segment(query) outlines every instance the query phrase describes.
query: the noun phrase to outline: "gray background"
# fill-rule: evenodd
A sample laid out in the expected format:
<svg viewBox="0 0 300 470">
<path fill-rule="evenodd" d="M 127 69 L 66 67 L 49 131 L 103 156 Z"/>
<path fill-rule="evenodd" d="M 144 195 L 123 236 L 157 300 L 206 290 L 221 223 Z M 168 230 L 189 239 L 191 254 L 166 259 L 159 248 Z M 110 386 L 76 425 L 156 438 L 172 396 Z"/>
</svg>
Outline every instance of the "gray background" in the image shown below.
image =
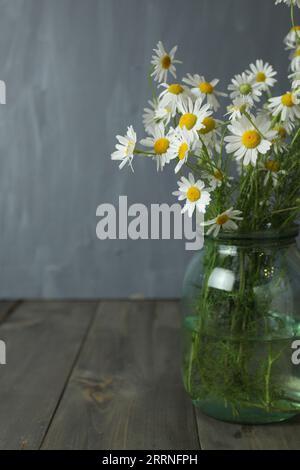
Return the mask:
<svg viewBox="0 0 300 470">
<path fill-rule="evenodd" d="M 98 241 L 95 234 L 97 205 L 105 202 L 116 203 L 120 194 L 128 195 L 129 203 L 175 202 L 170 193 L 176 188 L 176 179 L 171 170 L 157 176 L 154 162 L 141 160 L 135 164 L 135 175 L 126 169 L 120 172 L 116 164 L 110 161 L 110 154 L 115 144 L 115 134 L 125 131 L 127 124 L 133 124 L 142 138 L 141 114 L 149 95 L 147 76 L 152 49 L 160 38 L 167 46 L 180 45 L 178 57 L 185 61 L 179 72 L 179 76 L 187 72 L 206 74 L 208 78 L 221 77 L 224 91 L 232 75 L 241 71 L 257 58 L 267 59 L 280 71 L 279 78 L 284 81 L 288 60 L 281 41 L 289 27 L 289 8 L 275 5 L 273 0 L 0 0 L 0 78 L 7 83 L 7 106 L 0 106 L 0 221 L 0 297 L 62 297 L 75 298 L 144 296 L 149 297 L 178 297 L 186 264 L 192 255 L 184 251 L 183 241 Z"/>
</svg>

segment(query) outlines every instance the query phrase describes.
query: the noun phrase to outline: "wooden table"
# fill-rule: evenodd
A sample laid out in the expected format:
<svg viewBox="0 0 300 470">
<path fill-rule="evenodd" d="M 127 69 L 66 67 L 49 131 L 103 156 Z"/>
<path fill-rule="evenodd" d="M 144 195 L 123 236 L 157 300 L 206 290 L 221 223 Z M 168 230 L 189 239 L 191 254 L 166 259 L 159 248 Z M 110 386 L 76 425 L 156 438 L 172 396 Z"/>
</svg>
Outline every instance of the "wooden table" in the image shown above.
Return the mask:
<svg viewBox="0 0 300 470">
<path fill-rule="evenodd" d="M 7 346 L 7 365 L 0 367 L 0 449 L 56 449 L 137 450 L 254 449 L 300 449 L 300 419 L 285 424 L 253 427 L 225 424 L 206 417 L 194 409 L 182 386 L 180 371 L 180 322 L 179 303 L 175 301 L 149 301 L 53 302 L 31 301 L 27 302 L 1 302 L 0 307 L 0 339 L 5 341 Z"/>
</svg>

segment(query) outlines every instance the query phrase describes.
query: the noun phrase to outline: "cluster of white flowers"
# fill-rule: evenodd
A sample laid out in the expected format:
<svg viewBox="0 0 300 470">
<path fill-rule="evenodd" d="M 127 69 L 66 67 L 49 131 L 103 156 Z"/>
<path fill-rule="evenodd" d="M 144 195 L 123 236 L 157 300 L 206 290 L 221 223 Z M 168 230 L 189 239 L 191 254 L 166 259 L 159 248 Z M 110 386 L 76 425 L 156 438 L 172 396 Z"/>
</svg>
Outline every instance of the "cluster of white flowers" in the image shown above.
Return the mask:
<svg viewBox="0 0 300 470">
<path fill-rule="evenodd" d="M 188 178 L 183 176 L 178 183 L 179 190 L 174 193 L 180 201 L 186 201 L 182 211 L 192 216 L 195 210 L 205 213 L 216 191 L 223 185 L 230 188 L 232 179 L 222 164 L 223 147 L 232 160 L 237 163 L 240 174 L 251 167 L 265 175 L 264 184 L 277 186 L 278 179 L 284 175 L 276 158 L 286 149 L 289 138 L 300 118 L 300 27 L 294 25 L 285 39 L 285 44 L 291 52 L 291 61 L 290 88 L 280 96 L 272 97 L 271 91 L 276 83 L 276 72 L 270 64 L 259 60 L 251 64 L 247 70 L 233 78 L 229 85 L 227 94 L 218 90 L 219 79 L 210 80 L 199 74 L 188 74 L 178 82 L 176 72 L 176 65 L 182 63 L 176 59 L 177 46 L 168 53 L 161 41 L 155 49 L 152 61 L 153 70 L 152 76 L 158 84 L 158 94 L 144 111 L 143 120 L 145 130 L 148 136 L 140 141 L 141 146 L 146 148 L 137 149 L 137 139 L 135 131 L 130 126 L 125 137 L 118 136 L 117 150 L 112 154 L 112 158 L 120 161 L 120 169 L 127 163 L 132 167 L 132 162 L 135 155 L 145 155 L 154 159 L 160 172 L 166 165 L 175 163 L 174 170 L 176 174 L 187 168 L 189 172 Z M 234 221 L 242 221 L 241 212 L 232 208 L 224 211 L 204 224 L 210 226 L 209 232 L 218 235 L 220 229 L 229 230 L 237 230 L 238 226 Z M 220 98 L 229 97 L 231 101 L 223 120 L 218 120 L 215 114 L 220 108 Z M 284 2 L 293 9 L 295 5 L 300 6 L 300 0 L 276 0 L 276 4 Z"/>
<path fill-rule="evenodd" d="M 289 6 L 293 5 L 295 6 L 297 5 L 300 9 L 300 0 L 276 0 L 275 3 L 275 4 L 284 3 L 288 5 Z"/>
</svg>

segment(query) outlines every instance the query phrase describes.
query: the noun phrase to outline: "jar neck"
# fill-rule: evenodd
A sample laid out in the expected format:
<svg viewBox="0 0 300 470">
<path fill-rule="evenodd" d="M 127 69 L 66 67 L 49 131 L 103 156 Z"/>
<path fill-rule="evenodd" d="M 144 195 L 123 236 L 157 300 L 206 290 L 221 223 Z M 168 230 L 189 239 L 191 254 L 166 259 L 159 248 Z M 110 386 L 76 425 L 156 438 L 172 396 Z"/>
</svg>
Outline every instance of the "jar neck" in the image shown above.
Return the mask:
<svg viewBox="0 0 300 470">
<path fill-rule="evenodd" d="M 286 230 L 280 231 L 272 230 L 268 230 L 257 232 L 239 233 L 225 232 L 221 232 L 217 238 L 209 237 L 208 238 L 210 241 L 218 244 L 225 244 L 241 246 L 261 246 L 259 245 L 268 246 L 284 246 L 296 244 L 296 240 L 299 234 L 299 226 L 294 226 Z"/>
</svg>

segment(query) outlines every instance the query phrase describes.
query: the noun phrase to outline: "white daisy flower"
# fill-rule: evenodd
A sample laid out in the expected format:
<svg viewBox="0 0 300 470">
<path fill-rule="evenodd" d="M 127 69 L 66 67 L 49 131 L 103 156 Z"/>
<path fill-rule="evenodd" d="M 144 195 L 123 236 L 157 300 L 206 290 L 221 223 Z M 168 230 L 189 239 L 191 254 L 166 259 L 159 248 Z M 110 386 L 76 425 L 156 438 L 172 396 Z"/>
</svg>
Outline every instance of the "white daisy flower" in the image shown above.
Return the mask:
<svg viewBox="0 0 300 470">
<path fill-rule="evenodd" d="M 300 71 L 300 47 L 299 47 L 292 53 L 291 60 L 291 68 L 292 72 L 296 73 Z"/>
<path fill-rule="evenodd" d="M 294 72 L 287 77 L 291 80 L 292 80 L 292 91 L 293 89 L 295 93 L 299 92 L 300 86 L 300 70 L 295 72 Z"/>
<path fill-rule="evenodd" d="M 137 141 L 137 137 L 135 132 L 132 126 L 128 127 L 126 136 L 118 136 L 116 137 L 119 143 L 116 146 L 116 151 L 111 154 L 111 159 L 114 160 L 121 161 L 119 168 L 121 169 L 128 163 L 132 170 L 133 170 L 132 166 L 132 162 Z"/>
<path fill-rule="evenodd" d="M 160 106 L 163 108 L 167 108 L 171 110 L 172 117 L 175 116 L 179 105 L 186 101 L 190 97 L 190 93 L 188 88 L 180 84 L 173 84 L 169 85 L 165 83 L 160 85 L 166 89 L 161 93 L 160 97 Z"/>
<path fill-rule="evenodd" d="M 173 136 L 174 130 L 171 128 L 167 134 L 163 124 L 158 124 L 160 125 L 154 127 L 151 131 L 152 137 L 148 137 L 140 141 L 141 145 L 151 148 L 151 151 L 155 154 L 154 159 L 156 159 L 157 165 L 157 171 L 163 170 L 164 166 L 170 162 L 170 150 L 171 140 Z"/>
<path fill-rule="evenodd" d="M 216 92 L 216 87 L 220 81 L 217 78 L 209 82 L 204 77 L 197 74 L 194 75 L 188 74 L 186 78 L 182 81 L 192 87 L 191 91 L 195 96 L 203 99 L 207 98 L 207 102 L 210 104 L 214 111 L 218 110 L 220 106 L 219 102 L 217 98 L 218 96 L 226 98 L 227 94 L 217 91 Z"/>
<path fill-rule="evenodd" d="M 155 81 L 162 82 L 167 82 L 168 72 L 170 72 L 175 79 L 176 77 L 176 68 L 174 64 L 180 64 L 181 62 L 175 59 L 175 55 L 178 47 L 176 45 L 168 54 L 166 51 L 161 41 L 157 45 L 157 49 L 154 49 L 155 55 L 153 55 L 151 63 L 154 67 L 154 72 L 150 75 L 153 76 Z"/>
<path fill-rule="evenodd" d="M 266 186 L 271 180 L 273 183 L 274 187 L 276 187 L 278 183 L 279 179 L 281 175 L 285 175 L 287 173 L 283 170 L 280 170 L 280 164 L 279 162 L 275 160 L 269 159 L 263 163 L 261 162 L 259 166 L 259 167 L 262 171 L 266 173 L 266 175 L 264 179 L 264 186 Z"/>
<path fill-rule="evenodd" d="M 300 9 L 300 0 L 276 0 L 275 3 L 275 5 L 282 3 L 284 3 L 290 7 L 293 4 L 295 6 L 297 5 Z"/>
<path fill-rule="evenodd" d="M 234 154 L 237 160 L 243 159 L 243 164 L 246 166 L 251 164 L 255 167 L 259 153 L 265 155 L 270 149 L 272 145 L 272 140 L 276 133 L 270 129 L 270 121 L 262 118 L 253 119 L 253 124 L 248 120 L 246 116 L 244 116 L 239 120 L 233 122 L 228 128 L 233 135 L 226 136 L 224 140 L 228 143 L 226 146 L 226 150 L 228 154 Z"/>
<path fill-rule="evenodd" d="M 260 89 L 260 85 L 253 82 L 253 78 L 246 73 L 244 71 L 241 75 L 237 75 L 233 78 L 231 83 L 228 87 L 228 90 L 231 91 L 230 97 L 233 99 L 243 97 L 247 97 L 253 101 L 257 102 L 260 100 L 262 93 Z"/>
<path fill-rule="evenodd" d="M 172 160 L 178 158 L 178 163 L 175 169 L 175 173 L 178 173 L 184 164 L 187 162 L 189 154 L 190 153 L 196 152 L 197 147 L 199 143 L 194 137 L 195 136 L 184 128 L 182 129 L 178 128 L 175 133 L 170 146 L 170 159 Z"/>
<path fill-rule="evenodd" d="M 217 120 L 212 117 L 213 116 L 207 116 L 202 122 L 202 123 L 204 127 L 198 131 L 198 134 L 202 143 L 206 146 L 208 150 L 215 149 L 220 152 L 219 138 L 221 137 L 221 134 L 218 128 L 218 126 L 222 122 Z"/>
<path fill-rule="evenodd" d="M 184 127 L 188 131 L 194 134 L 197 139 L 198 136 L 197 132 L 205 127 L 203 123 L 204 119 L 210 116 L 212 112 L 209 104 L 203 105 L 203 101 L 200 97 L 194 102 L 189 98 L 187 99 L 189 100 L 178 105 L 179 111 L 182 115 L 179 121 L 179 126 L 182 130 Z"/>
<path fill-rule="evenodd" d="M 166 126 L 170 123 L 172 116 L 171 108 L 165 107 L 161 107 L 161 103 L 157 100 L 148 101 L 150 108 L 145 108 L 143 116 L 143 122 L 146 132 L 151 134 L 152 128 L 161 123 Z"/>
<path fill-rule="evenodd" d="M 293 27 L 292 27 L 287 35 L 284 40 L 284 42 L 287 47 L 287 49 L 294 49 L 296 48 L 300 41 L 300 26 L 295 26 Z"/>
<path fill-rule="evenodd" d="M 246 96 L 241 96 L 243 97 L 238 97 L 234 99 L 233 103 L 227 107 L 227 111 L 226 116 L 228 115 L 231 121 L 235 121 L 236 119 L 240 119 L 244 113 L 245 112 L 249 112 L 251 109 L 253 105 L 253 100 L 250 98 Z"/>
<path fill-rule="evenodd" d="M 222 170 L 218 168 L 216 168 L 213 174 L 206 173 L 204 176 L 208 181 L 211 191 L 216 191 L 214 190 L 220 187 L 225 183 L 226 187 L 231 187 L 231 183 L 230 182 L 235 178 L 231 177 L 226 177 Z"/>
<path fill-rule="evenodd" d="M 217 237 L 219 234 L 221 229 L 225 231 L 234 231 L 238 230 L 238 226 L 235 221 L 240 221 L 244 219 L 241 216 L 242 212 L 238 210 L 234 210 L 231 207 L 230 209 L 217 216 L 217 217 L 201 224 L 203 226 L 208 226 L 210 227 L 206 234 L 208 235 L 213 234 L 214 237 Z"/>
<path fill-rule="evenodd" d="M 174 196 L 177 196 L 179 201 L 187 201 L 183 209 L 182 208 L 182 213 L 188 212 L 189 217 L 191 217 L 196 209 L 200 213 L 206 213 L 206 208 L 210 202 L 211 198 L 209 191 L 205 187 L 205 183 L 201 180 L 195 181 L 193 174 L 190 173 L 188 179 L 184 177 L 178 182 L 179 190 L 173 193 Z"/>
<path fill-rule="evenodd" d="M 299 94 L 294 92 L 295 91 L 290 91 L 281 96 L 272 98 L 269 101 L 269 108 L 274 116 L 280 116 L 281 121 L 285 122 L 286 121 L 294 121 L 300 117 L 300 105 L 299 107 L 300 101 Z"/>
<path fill-rule="evenodd" d="M 287 149 L 288 144 L 287 140 L 292 131 L 293 131 L 294 127 L 293 123 L 291 123 L 287 122 L 285 125 L 281 124 L 276 124 L 274 128 L 273 128 L 276 133 L 276 135 L 273 140 L 273 147 L 274 151 L 277 155 L 281 153 Z"/>
<path fill-rule="evenodd" d="M 255 64 L 250 64 L 250 69 L 249 74 L 251 79 L 261 87 L 261 89 L 267 91 L 271 87 L 273 87 L 277 81 L 274 77 L 278 74 L 269 63 L 264 63 L 263 60 L 257 60 Z"/>
</svg>

